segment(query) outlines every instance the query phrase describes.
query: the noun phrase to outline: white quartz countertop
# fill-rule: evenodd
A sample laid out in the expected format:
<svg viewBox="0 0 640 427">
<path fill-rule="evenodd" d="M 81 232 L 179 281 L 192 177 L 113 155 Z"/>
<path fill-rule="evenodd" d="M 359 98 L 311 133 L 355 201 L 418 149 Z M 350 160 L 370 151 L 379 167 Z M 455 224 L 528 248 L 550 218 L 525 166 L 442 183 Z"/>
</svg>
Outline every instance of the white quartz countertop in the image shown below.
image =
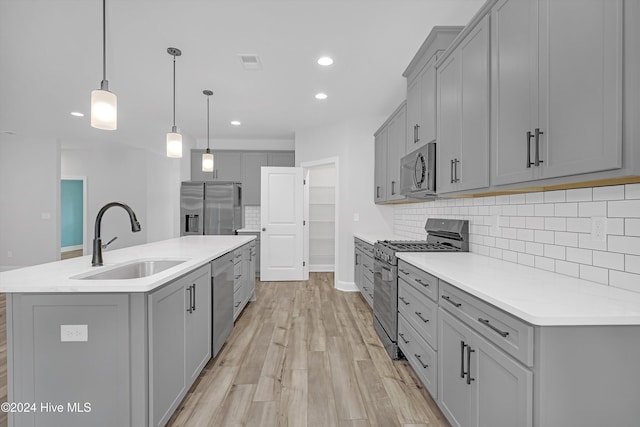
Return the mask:
<svg viewBox="0 0 640 427">
<path fill-rule="evenodd" d="M 243 228 L 241 229 L 236 230 L 238 234 L 239 233 L 259 233 L 261 229 L 257 228 Z"/>
<path fill-rule="evenodd" d="M 471 253 L 397 253 L 397 257 L 531 324 L 542 326 L 579 325 L 640 325 L 640 294 L 563 275 Z"/>
<path fill-rule="evenodd" d="M 188 236 L 109 251 L 103 251 L 104 267 L 91 267 L 91 255 L 18 269 L 0 273 L 0 292 L 7 293 L 78 293 L 117 292 L 148 292 L 205 264 L 255 239 L 252 235 L 237 236 L 233 235 Z M 118 280 L 84 280 L 71 278 L 108 269 L 122 263 L 149 259 L 185 260 L 185 262 L 153 275 L 141 278 Z"/>
</svg>

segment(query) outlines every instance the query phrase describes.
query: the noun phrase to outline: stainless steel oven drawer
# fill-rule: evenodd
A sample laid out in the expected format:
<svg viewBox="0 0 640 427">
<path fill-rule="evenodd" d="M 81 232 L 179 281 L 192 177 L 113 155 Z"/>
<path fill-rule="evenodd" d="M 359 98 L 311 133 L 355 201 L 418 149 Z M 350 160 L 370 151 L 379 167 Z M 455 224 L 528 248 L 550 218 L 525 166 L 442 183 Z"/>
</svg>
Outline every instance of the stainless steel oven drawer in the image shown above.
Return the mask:
<svg viewBox="0 0 640 427">
<path fill-rule="evenodd" d="M 398 344 L 410 364 L 425 387 L 435 400 L 437 397 L 437 354 L 420 336 L 411 325 L 411 323 L 401 314 L 399 314 L 398 325 Z"/>
<path fill-rule="evenodd" d="M 438 279 L 434 276 L 421 270 L 405 261 L 399 260 L 398 267 L 398 277 L 403 279 L 422 293 L 430 298 L 434 301 L 438 301 L 438 285 L 439 287 Z"/>
<path fill-rule="evenodd" d="M 439 281 L 440 296 L 439 305 L 456 316 L 490 341 L 518 360 L 528 366 L 533 366 L 533 342 L 534 330 L 533 326 L 459 289 L 444 281 Z"/>
<path fill-rule="evenodd" d="M 435 349 L 437 349 L 437 304 L 418 291 L 411 285 L 404 281 L 401 277 L 398 282 L 398 310 L 411 324 L 424 340 L 430 344 Z"/>
</svg>

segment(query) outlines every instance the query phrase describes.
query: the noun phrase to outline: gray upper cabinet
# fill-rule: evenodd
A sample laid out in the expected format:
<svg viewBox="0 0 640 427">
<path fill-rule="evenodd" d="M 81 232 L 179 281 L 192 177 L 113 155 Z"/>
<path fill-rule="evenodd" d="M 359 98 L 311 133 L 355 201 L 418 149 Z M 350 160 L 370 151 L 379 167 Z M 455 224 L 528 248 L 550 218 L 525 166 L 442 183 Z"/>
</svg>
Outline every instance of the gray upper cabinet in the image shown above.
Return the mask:
<svg viewBox="0 0 640 427">
<path fill-rule="evenodd" d="M 374 135 L 375 152 L 374 191 L 374 199 L 375 203 L 380 203 L 404 200 L 406 197 L 400 194 L 400 166 L 401 158 L 406 154 L 405 150 L 406 128 L 406 102 L 403 102 L 391 115 Z"/>
<path fill-rule="evenodd" d="M 384 127 L 374 135 L 375 154 L 374 181 L 374 199 L 375 203 L 381 203 L 386 200 L 387 160 L 388 129 Z"/>
<path fill-rule="evenodd" d="M 462 39 L 451 51 L 446 52 L 438 63 L 437 74 L 437 115 L 438 119 L 437 156 L 437 193 L 441 194 L 470 189 L 484 188 L 489 187 L 489 15 L 480 20 Z"/>
<path fill-rule="evenodd" d="M 214 180 L 225 181 L 242 182 L 242 153 L 236 152 L 214 151 Z"/>
<path fill-rule="evenodd" d="M 557 2 L 550 1 L 500 0 L 491 9 L 492 101 L 492 134 L 491 159 L 493 184 L 506 184 L 615 169 L 622 167 L 622 106 L 623 0 L 595 0 L 587 2 L 576 0 Z"/>
<path fill-rule="evenodd" d="M 264 166 L 268 166 L 268 154 L 264 152 L 257 152 L 255 153 L 244 153 L 242 157 L 242 167 L 243 199 L 243 205 L 260 205 L 261 168 Z"/>
<path fill-rule="evenodd" d="M 268 152 L 268 166 L 279 167 L 291 167 L 295 166 L 295 151 L 283 151 L 281 152 Z"/>
<path fill-rule="evenodd" d="M 443 52 L 454 39 L 463 27 L 434 27 L 429 35 L 403 74 L 407 79 L 407 110 L 406 153 L 411 152 L 427 143 L 436 140 L 436 62 L 439 54 Z"/>
</svg>

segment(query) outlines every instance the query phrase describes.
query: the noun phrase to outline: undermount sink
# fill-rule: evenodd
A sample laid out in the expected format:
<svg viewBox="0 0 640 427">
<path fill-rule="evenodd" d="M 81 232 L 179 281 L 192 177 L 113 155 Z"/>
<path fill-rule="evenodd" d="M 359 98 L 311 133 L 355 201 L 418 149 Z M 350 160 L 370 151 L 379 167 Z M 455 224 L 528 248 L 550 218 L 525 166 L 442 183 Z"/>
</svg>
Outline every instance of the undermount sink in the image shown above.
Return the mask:
<svg viewBox="0 0 640 427">
<path fill-rule="evenodd" d="M 71 278 L 82 280 L 121 280 L 141 278 L 150 276 L 156 274 L 185 262 L 185 260 L 141 260 L 125 263 L 111 268 L 107 267 L 98 272 L 79 275 Z"/>
</svg>

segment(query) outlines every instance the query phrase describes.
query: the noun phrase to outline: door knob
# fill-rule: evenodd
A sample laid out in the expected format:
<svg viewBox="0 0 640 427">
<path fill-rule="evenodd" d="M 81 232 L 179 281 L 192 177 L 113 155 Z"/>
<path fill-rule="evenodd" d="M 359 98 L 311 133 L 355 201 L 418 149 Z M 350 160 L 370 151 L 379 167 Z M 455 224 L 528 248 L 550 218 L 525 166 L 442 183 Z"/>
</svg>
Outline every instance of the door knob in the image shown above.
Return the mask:
<svg viewBox="0 0 640 427">
<path fill-rule="evenodd" d="M 266 232 L 266 228 L 262 228 L 263 233 L 265 230 Z"/>
</svg>

